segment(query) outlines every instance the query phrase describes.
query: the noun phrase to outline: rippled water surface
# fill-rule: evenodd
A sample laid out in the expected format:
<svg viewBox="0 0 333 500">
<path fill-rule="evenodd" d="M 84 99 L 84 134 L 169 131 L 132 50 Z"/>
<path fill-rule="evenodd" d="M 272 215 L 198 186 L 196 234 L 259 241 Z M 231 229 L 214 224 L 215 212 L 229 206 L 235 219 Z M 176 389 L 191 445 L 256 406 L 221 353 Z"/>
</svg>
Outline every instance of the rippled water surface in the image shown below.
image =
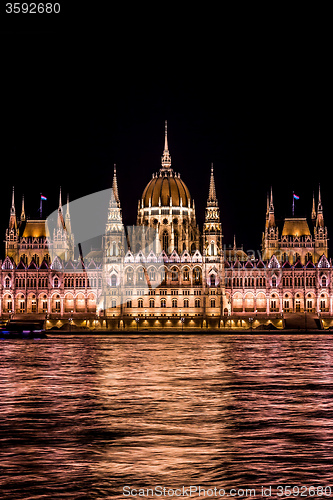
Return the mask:
<svg viewBox="0 0 333 500">
<path fill-rule="evenodd" d="M 261 487 L 282 485 L 331 486 L 333 499 L 333 335 L 176 335 L 130 335 L 126 336 L 51 336 L 44 340 L 0 341 L 0 499 L 83 499 L 124 498 L 125 485 L 133 489 L 163 487 L 174 489 L 195 485 L 204 488 L 254 488 L 256 493 L 252 498 L 262 498 Z M 204 498 L 194 491 L 191 498 Z"/>
</svg>

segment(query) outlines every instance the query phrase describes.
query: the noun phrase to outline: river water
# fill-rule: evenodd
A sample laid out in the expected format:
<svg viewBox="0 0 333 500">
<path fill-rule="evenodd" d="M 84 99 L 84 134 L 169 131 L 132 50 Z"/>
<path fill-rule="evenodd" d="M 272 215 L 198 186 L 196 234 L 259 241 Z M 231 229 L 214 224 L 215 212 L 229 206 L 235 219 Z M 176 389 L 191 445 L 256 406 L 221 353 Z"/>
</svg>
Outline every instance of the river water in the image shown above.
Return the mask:
<svg viewBox="0 0 333 500">
<path fill-rule="evenodd" d="M 135 498 L 135 494 L 152 498 L 199 498 L 224 498 L 222 488 L 229 497 L 248 498 L 252 487 L 251 498 L 286 498 L 284 486 L 295 487 L 293 497 L 333 498 L 333 335 L 285 335 L 177 335 L 51 336 L 45 340 L 0 341 L 0 499 L 98 499 Z"/>
</svg>

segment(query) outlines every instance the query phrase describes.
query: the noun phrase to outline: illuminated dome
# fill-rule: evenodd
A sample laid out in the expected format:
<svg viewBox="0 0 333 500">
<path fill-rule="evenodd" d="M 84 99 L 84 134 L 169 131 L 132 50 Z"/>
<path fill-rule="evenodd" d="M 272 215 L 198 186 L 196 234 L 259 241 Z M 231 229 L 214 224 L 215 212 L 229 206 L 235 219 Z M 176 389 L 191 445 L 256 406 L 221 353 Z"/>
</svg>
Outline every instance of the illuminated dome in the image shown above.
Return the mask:
<svg viewBox="0 0 333 500">
<path fill-rule="evenodd" d="M 184 182 L 180 178 L 180 174 L 176 174 L 169 168 L 167 172 L 163 172 L 162 168 L 159 174 L 154 174 L 153 177 L 144 190 L 142 197 L 143 207 L 171 206 L 170 205 L 177 207 L 181 206 L 186 207 L 191 206 L 191 197 L 188 189 Z"/>
</svg>

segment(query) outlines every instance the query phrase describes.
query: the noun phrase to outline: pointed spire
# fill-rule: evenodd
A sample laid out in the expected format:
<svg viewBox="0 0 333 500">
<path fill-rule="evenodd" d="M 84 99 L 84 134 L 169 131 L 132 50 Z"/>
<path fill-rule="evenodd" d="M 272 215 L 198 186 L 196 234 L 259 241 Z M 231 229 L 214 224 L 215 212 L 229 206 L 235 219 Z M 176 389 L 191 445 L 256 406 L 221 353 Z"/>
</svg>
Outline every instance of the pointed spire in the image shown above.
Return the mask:
<svg viewBox="0 0 333 500">
<path fill-rule="evenodd" d="M 271 227 L 275 226 L 275 220 L 274 209 L 273 198 L 272 187 L 271 185 L 270 198 L 269 207 L 268 222 L 268 226 Z"/>
<path fill-rule="evenodd" d="M 165 122 L 165 138 L 163 154 L 161 158 L 161 161 L 162 169 L 167 169 L 171 168 L 171 157 L 169 153 L 168 145 L 167 132 L 167 119 Z"/>
<path fill-rule="evenodd" d="M 323 209 L 321 201 L 321 194 L 320 185 L 319 183 L 318 201 L 317 209 L 317 213 L 316 226 L 324 227 Z"/>
<path fill-rule="evenodd" d="M 17 228 L 16 213 L 14 199 L 14 187 L 13 185 L 12 194 L 12 202 L 10 212 L 9 229 L 15 229 Z"/>
<path fill-rule="evenodd" d="M 61 188 L 60 186 L 59 199 L 58 216 L 58 228 L 62 228 L 65 229 L 65 224 L 63 216 L 62 203 Z"/>
<path fill-rule="evenodd" d="M 116 170 L 116 164 L 114 164 L 114 170 L 113 181 L 112 188 L 115 199 L 115 200 L 117 203 L 119 207 L 120 203 L 118 191 L 117 179 Z"/>
<path fill-rule="evenodd" d="M 213 163 L 211 163 L 211 173 L 210 180 L 209 193 L 207 205 L 210 206 L 218 206 L 218 201 L 216 195 L 215 183 L 214 174 Z"/>
<path fill-rule="evenodd" d="M 314 224 L 315 223 L 316 217 L 315 202 L 314 191 L 313 194 L 313 201 L 312 205 L 311 220 L 312 220 Z"/>
<path fill-rule="evenodd" d="M 22 203 L 21 218 L 20 216 L 21 222 L 22 222 L 26 220 L 25 212 L 24 201 L 24 194 L 22 197 Z"/>
<path fill-rule="evenodd" d="M 234 233 L 233 249 L 234 250 L 236 250 L 236 237 Z"/>
</svg>

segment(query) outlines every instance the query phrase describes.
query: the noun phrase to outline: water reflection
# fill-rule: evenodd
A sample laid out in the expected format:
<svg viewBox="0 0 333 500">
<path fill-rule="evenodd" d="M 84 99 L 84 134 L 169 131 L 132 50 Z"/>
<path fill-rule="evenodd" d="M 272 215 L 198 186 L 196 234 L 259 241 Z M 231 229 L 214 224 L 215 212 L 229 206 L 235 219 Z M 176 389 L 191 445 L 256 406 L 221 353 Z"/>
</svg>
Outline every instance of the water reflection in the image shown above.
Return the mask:
<svg viewBox="0 0 333 500">
<path fill-rule="evenodd" d="M 133 335 L 126 337 L 54 337 L 39 341 L 3 341 L 0 357 L 1 395 L 0 435 L 1 475 L 1 498 L 123 498 L 123 486 L 128 485 L 136 488 L 160 485 L 172 488 L 194 485 L 222 488 L 256 488 L 256 498 L 261 498 L 261 486 L 284 484 L 332 486 L 333 435 L 332 404 L 333 372 L 332 363 L 333 351 L 332 336 L 241 335 L 237 336 L 152 336 Z"/>
</svg>

